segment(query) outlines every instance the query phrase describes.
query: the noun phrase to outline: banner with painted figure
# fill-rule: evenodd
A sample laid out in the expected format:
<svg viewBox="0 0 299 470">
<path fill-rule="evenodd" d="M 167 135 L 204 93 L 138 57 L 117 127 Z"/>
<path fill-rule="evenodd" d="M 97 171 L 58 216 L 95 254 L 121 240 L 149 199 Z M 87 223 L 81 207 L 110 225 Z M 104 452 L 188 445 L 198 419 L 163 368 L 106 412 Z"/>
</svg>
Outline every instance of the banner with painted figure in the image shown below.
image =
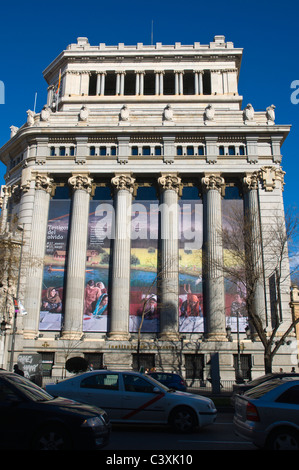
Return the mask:
<svg viewBox="0 0 299 470">
<path fill-rule="evenodd" d="M 46 330 L 59 331 L 61 330 L 64 305 L 63 301 L 64 297 L 65 275 L 67 247 L 70 207 L 70 199 L 61 200 L 57 199 L 51 199 L 49 208 L 48 225 L 46 243 L 46 250 L 44 262 L 44 267 L 40 313 L 40 318 L 39 329 L 42 331 Z"/>
<path fill-rule="evenodd" d="M 179 332 L 197 333 L 204 331 L 203 293 L 202 288 L 202 254 L 203 232 L 203 205 L 200 199 L 189 200 L 180 200 L 180 219 L 179 252 Z"/>
<path fill-rule="evenodd" d="M 230 328 L 232 332 L 244 332 L 248 326 L 248 316 L 246 306 L 246 281 L 244 268 L 245 252 L 242 237 L 244 208 L 243 210 L 243 200 L 239 198 L 228 198 L 222 199 L 222 217 L 223 239 L 223 251 L 225 268 L 224 269 L 225 299 L 225 304 L 226 326 Z"/>
<path fill-rule="evenodd" d="M 131 233 L 131 262 L 130 299 L 129 332 L 136 332 L 140 329 L 141 332 L 159 332 L 159 300 L 157 294 L 157 285 L 159 281 L 158 259 L 159 219 L 159 206 L 156 200 L 135 200 L 132 206 Z"/>
<path fill-rule="evenodd" d="M 109 328 L 108 320 L 109 322 L 108 308 L 109 294 L 108 290 L 110 266 L 111 266 L 111 244 L 114 236 L 113 232 L 114 228 L 114 210 L 112 201 L 106 201 L 92 200 L 90 203 L 90 209 L 88 229 L 88 235 L 86 261 L 85 286 L 84 299 L 83 324 L 83 331 L 98 332 L 107 332 Z"/>
</svg>

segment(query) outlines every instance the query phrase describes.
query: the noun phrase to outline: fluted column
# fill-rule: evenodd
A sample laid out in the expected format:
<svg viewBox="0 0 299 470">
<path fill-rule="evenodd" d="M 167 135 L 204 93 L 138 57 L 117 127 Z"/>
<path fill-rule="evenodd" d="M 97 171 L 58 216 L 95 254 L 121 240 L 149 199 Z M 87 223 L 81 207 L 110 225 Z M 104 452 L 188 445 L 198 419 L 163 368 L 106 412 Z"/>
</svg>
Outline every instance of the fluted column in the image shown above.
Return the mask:
<svg viewBox="0 0 299 470">
<path fill-rule="evenodd" d="M 63 334 L 64 339 L 75 339 L 82 337 L 82 325 L 84 301 L 85 277 L 88 225 L 90 196 L 92 189 L 92 180 L 89 176 L 82 174 L 78 174 L 69 178 L 68 182 L 73 191 L 72 200 L 72 207 L 67 268 L 65 308 Z"/>
<path fill-rule="evenodd" d="M 203 224 L 204 236 L 204 254 L 203 252 L 204 260 L 203 270 L 204 276 L 204 303 L 206 323 L 206 331 L 208 340 L 222 340 L 226 338 L 225 311 L 224 280 L 222 265 L 223 265 L 223 257 L 222 234 L 221 235 L 222 225 L 221 192 L 224 184 L 224 180 L 220 175 L 214 174 L 207 174 L 202 179 L 204 210 L 204 220 Z"/>
<path fill-rule="evenodd" d="M 258 190 L 259 175 L 256 171 L 254 173 L 246 175 L 243 180 L 244 193 L 245 223 L 245 230 L 249 232 L 245 239 L 245 250 L 247 247 L 247 278 L 249 281 L 247 296 L 253 295 L 252 303 L 253 311 L 248 313 L 256 315 L 261 319 L 263 324 L 266 325 L 265 310 L 265 295 L 263 275 L 262 248 L 261 229 L 259 215 Z M 251 304 L 251 298 L 249 302 Z"/>
<path fill-rule="evenodd" d="M 41 174 L 37 174 L 35 180 L 35 186 L 34 205 L 32 214 L 31 235 L 31 240 L 28 257 L 30 261 L 27 272 L 27 279 L 24 302 L 28 315 L 26 315 L 24 325 L 24 337 L 30 338 L 34 338 L 38 332 L 41 300 L 42 285 L 43 271 L 46 242 L 47 226 L 50 197 L 54 187 L 53 180 L 46 175 Z"/>
<path fill-rule="evenodd" d="M 160 207 L 161 213 L 161 292 L 160 319 L 160 335 L 161 339 L 170 340 L 174 340 L 178 338 L 178 307 L 179 285 L 179 249 L 178 245 L 179 231 L 179 212 L 178 199 L 181 187 L 181 179 L 175 174 L 164 174 L 158 180 L 161 191 L 161 203 Z"/>
<path fill-rule="evenodd" d="M 111 300 L 111 317 L 109 338 L 112 340 L 127 340 L 129 337 L 129 316 L 130 294 L 130 269 L 131 247 L 131 213 L 132 197 L 135 179 L 128 174 L 122 174 L 114 176 L 111 181 L 115 191 L 115 237 L 113 251 L 112 287 Z"/>
</svg>

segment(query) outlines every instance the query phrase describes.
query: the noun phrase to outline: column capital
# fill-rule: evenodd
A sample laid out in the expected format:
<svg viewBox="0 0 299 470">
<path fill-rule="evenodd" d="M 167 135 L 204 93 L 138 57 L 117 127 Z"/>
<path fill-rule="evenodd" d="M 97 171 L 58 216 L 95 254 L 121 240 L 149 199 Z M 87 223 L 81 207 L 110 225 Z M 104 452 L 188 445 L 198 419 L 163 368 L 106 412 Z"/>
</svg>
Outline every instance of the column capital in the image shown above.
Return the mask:
<svg viewBox="0 0 299 470">
<path fill-rule="evenodd" d="M 284 176 L 285 172 L 280 168 L 282 167 L 269 166 L 265 166 L 260 169 L 260 176 L 262 180 L 263 184 L 263 188 L 267 191 L 273 191 L 276 187 L 276 181 L 280 181 L 281 185 L 282 189 L 283 188 L 284 182 Z"/>
<path fill-rule="evenodd" d="M 180 194 L 181 190 L 181 178 L 179 177 L 175 174 L 162 174 L 158 179 L 158 183 L 162 189 L 163 190 L 172 190 L 179 194 Z"/>
<path fill-rule="evenodd" d="M 38 190 L 42 190 L 49 194 L 53 194 L 52 193 L 55 188 L 54 180 L 45 174 L 37 174 L 35 178 L 35 189 Z M 22 186 L 22 190 L 26 189 L 27 191 L 27 187 Z"/>
<path fill-rule="evenodd" d="M 135 179 L 129 174 L 118 174 L 120 175 L 115 175 L 111 180 L 111 182 L 114 187 L 116 191 L 122 190 L 126 190 L 133 194 L 134 190 L 135 184 Z"/>
<path fill-rule="evenodd" d="M 87 175 L 81 174 L 77 174 L 69 178 L 68 183 L 72 188 L 74 191 L 79 190 L 83 190 L 90 194 L 92 192 L 93 184 L 93 179 L 91 178 Z"/>
<path fill-rule="evenodd" d="M 252 172 L 254 173 L 247 174 L 243 179 L 243 186 L 244 186 L 246 190 L 257 190 L 258 188 L 259 175 L 258 172 Z"/>
<path fill-rule="evenodd" d="M 225 182 L 224 178 L 219 175 L 221 174 L 205 174 L 205 175 L 201 180 L 203 187 L 204 190 L 207 191 L 212 190 L 216 190 L 222 194 L 224 190 L 225 186 Z"/>
</svg>

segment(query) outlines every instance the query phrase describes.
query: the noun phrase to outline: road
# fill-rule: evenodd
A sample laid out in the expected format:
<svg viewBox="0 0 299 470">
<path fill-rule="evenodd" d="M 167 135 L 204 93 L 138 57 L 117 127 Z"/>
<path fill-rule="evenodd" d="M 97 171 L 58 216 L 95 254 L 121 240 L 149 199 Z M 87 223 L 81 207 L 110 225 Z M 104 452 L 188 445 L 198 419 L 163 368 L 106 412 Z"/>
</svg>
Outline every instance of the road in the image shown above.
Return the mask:
<svg viewBox="0 0 299 470">
<path fill-rule="evenodd" d="M 113 425 L 111 437 L 109 445 L 105 449 L 110 456 L 110 450 L 115 451 L 115 455 L 122 454 L 122 451 L 139 450 L 154 451 L 154 455 L 157 451 L 176 453 L 183 452 L 186 456 L 186 451 L 217 450 L 257 450 L 255 446 L 247 441 L 238 437 L 234 433 L 232 421 L 234 413 L 226 411 L 224 412 L 218 412 L 217 420 L 214 424 L 190 434 L 179 434 L 172 431 L 171 428 L 162 426 L 126 425 Z"/>
</svg>

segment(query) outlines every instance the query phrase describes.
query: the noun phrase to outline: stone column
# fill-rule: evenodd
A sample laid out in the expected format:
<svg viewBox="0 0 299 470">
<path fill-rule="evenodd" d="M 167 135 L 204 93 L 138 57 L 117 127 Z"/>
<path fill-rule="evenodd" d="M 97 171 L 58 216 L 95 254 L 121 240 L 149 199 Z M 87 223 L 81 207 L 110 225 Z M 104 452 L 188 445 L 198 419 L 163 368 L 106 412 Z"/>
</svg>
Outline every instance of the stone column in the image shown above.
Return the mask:
<svg viewBox="0 0 299 470">
<path fill-rule="evenodd" d="M 259 214 L 258 189 L 259 176 L 258 171 L 245 176 L 243 180 L 244 196 L 244 206 L 245 212 L 244 216 L 245 220 L 245 231 L 250 233 L 250 236 L 245 237 L 245 250 L 247 245 L 247 251 L 248 261 L 247 265 L 248 269 L 249 284 L 248 288 L 254 290 L 253 295 L 253 310 L 251 314 L 256 315 L 261 319 L 264 325 L 266 325 L 265 310 L 265 297 L 263 271 L 262 241 Z M 250 295 L 249 291 L 246 295 Z"/>
<path fill-rule="evenodd" d="M 46 240 L 50 197 L 54 189 L 53 180 L 44 174 L 37 174 L 35 178 L 35 189 L 34 204 L 32 216 L 31 233 L 31 239 L 28 257 L 29 264 L 27 274 L 27 280 L 25 294 L 24 304 L 28 313 L 24 318 L 24 337 L 29 338 L 33 338 L 37 335 L 39 327 L 39 321 L 41 301 L 42 284 L 44 260 L 46 244 Z"/>
<path fill-rule="evenodd" d="M 160 322 L 160 336 L 162 340 L 174 340 L 178 339 L 178 319 L 179 281 L 179 253 L 178 249 L 179 227 L 179 217 L 178 198 L 181 187 L 181 179 L 175 174 L 164 174 L 158 180 L 161 191 L 161 203 L 160 207 L 161 215 L 161 265 L 160 269 L 161 289 Z"/>
<path fill-rule="evenodd" d="M 128 174 L 121 174 L 113 177 L 111 181 L 115 191 L 115 236 L 113 250 L 112 292 L 111 295 L 111 317 L 109 339 L 114 340 L 129 340 L 129 315 L 130 293 L 130 270 L 131 248 L 131 211 L 132 197 L 135 179 Z"/>
<path fill-rule="evenodd" d="M 224 279 L 222 266 L 223 262 L 222 229 L 222 219 L 221 196 L 222 189 L 224 185 L 224 180 L 219 174 L 206 174 L 202 179 L 204 209 L 203 226 L 203 233 L 204 237 L 203 244 L 203 263 L 204 285 L 204 305 L 206 324 L 206 329 L 207 339 L 217 341 L 226 339 L 225 308 L 224 285 Z"/>
<path fill-rule="evenodd" d="M 86 260 L 87 242 L 88 224 L 90 195 L 92 190 L 92 180 L 87 174 L 78 174 L 69 178 L 68 182 L 73 191 L 69 245 L 68 253 L 66 287 L 65 310 L 63 332 L 62 334 L 64 339 L 79 339 L 82 335 L 82 325 L 84 301 L 85 280 Z"/>
</svg>

